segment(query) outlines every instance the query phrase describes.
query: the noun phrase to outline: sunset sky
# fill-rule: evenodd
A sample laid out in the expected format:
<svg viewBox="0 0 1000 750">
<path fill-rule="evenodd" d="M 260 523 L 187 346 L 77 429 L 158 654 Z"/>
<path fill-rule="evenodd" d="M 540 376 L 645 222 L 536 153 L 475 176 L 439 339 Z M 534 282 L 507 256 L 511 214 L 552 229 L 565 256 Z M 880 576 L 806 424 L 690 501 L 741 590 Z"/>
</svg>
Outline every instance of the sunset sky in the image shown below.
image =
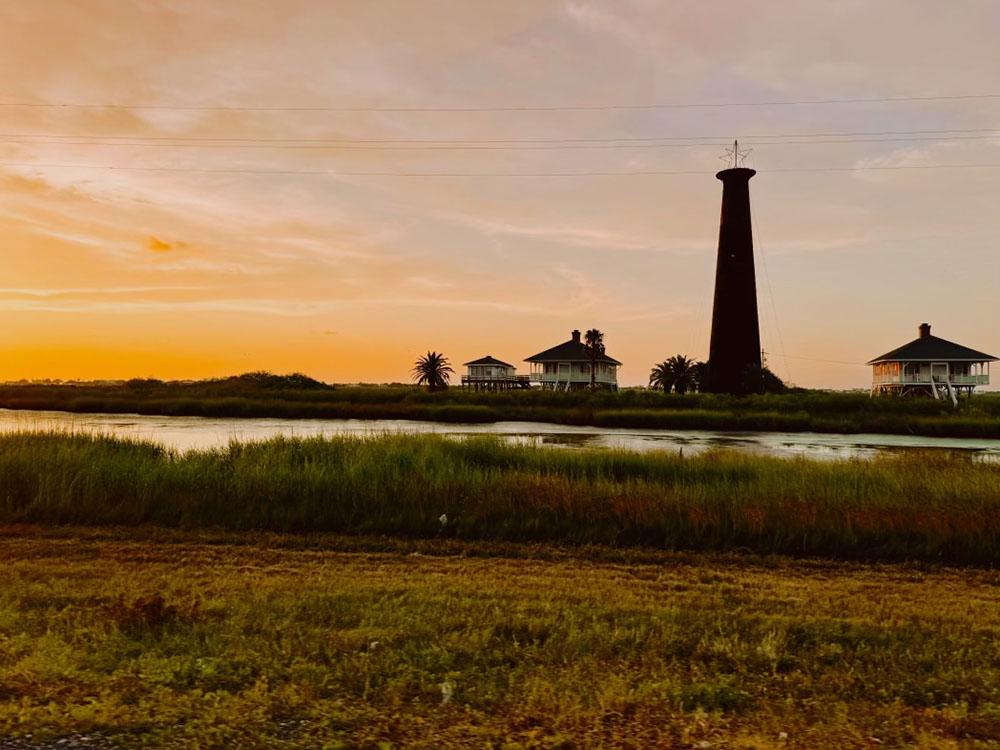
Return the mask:
<svg viewBox="0 0 1000 750">
<path fill-rule="evenodd" d="M 871 379 L 864 362 L 915 337 L 918 323 L 929 321 L 936 335 L 1000 354 L 1000 57 L 997 53 L 1000 6 L 995 0 L 788 2 L 533 1 L 243 0 L 0 0 L 0 379 L 41 378 L 206 377 L 252 370 L 301 371 L 330 382 L 404 381 L 417 354 L 436 348 L 458 363 L 487 354 L 516 363 L 567 338 L 572 328 L 601 328 L 626 384 L 645 383 L 651 364 L 677 353 L 706 357 L 722 183 L 715 179 L 725 142 L 737 137 L 753 150 L 746 163 L 759 171 L 751 183 L 763 343 L 774 371 L 807 387 L 865 387 Z M 888 98 L 909 100 L 796 104 L 786 102 Z M 761 106 L 651 106 L 765 103 Z"/>
</svg>

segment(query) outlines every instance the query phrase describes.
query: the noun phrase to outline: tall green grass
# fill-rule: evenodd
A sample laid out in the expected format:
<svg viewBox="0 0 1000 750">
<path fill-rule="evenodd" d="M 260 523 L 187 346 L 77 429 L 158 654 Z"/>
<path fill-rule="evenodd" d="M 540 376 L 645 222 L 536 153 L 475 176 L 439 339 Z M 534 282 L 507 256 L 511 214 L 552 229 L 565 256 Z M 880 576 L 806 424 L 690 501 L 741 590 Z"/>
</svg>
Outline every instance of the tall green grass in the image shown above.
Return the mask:
<svg viewBox="0 0 1000 750">
<path fill-rule="evenodd" d="M 275 440 L 179 455 L 153 445 L 106 438 L 49 434 L 20 434 L 0 437 L 0 523 L 151 524 L 172 527 L 404 535 L 715 550 L 732 549 L 851 558 L 905 558 L 991 564 L 1000 562 L 1000 467 L 956 457 L 916 455 L 833 462 L 779 459 L 723 452 L 687 458 L 672 454 L 639 454 L 611 451 L 557 451 L 510 445 L 492 437 L 457 441 L 432 436 Z"/>
</svg>

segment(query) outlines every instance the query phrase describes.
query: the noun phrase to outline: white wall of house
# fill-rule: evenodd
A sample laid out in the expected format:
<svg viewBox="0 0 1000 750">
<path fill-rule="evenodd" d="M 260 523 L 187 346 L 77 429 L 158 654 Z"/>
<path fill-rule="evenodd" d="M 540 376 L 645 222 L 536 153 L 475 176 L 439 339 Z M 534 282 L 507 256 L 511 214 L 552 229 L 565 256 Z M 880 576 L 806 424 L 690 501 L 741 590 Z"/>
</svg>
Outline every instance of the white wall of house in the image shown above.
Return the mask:
<svg viewBox="0 0 1000 750">
<path fill-rule="evenodd" d="M 546 383 L 587 383 L 591 382 L 590 363 L 582 362 L 546 362 L 546 363 L 531 363 L 531 382 Z M 617 366 L 609 363 L 597 363 L 595 374 L 595 382 L 603 384 L 617 384 Z"/>
<path fill-rule="evenodd" d="M 508 378 L 515 376 L 515 368 L 495 365 L 471 365 L 467 367 L 467 378 L 486 379 Z"/>
<path fill-rule="evenodd" d="M 878 385 L 909 384 L 930 384 L 932 374 L 936 382 L 942 383 L 946 380 L 954 385 L 988 385 L 990 371 L 989 362 L 937 362 L 924 361 L 920 362 L 881 362 L 873 365 L 873 384 Z"/>
</svg>

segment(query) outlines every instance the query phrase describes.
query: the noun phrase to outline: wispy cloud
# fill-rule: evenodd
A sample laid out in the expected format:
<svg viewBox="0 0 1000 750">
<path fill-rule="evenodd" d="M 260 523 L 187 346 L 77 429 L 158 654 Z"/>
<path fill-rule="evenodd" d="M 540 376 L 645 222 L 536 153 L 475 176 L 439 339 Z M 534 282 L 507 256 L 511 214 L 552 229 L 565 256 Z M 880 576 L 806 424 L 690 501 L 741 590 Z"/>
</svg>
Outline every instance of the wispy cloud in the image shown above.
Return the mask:
<svg viewBox="0 0 1000 750">
<path fill-rule="evenodd" d="M 599 227 L 589 226 L 585 222 L 556 224 L 530 224 L 505 221 L 467 214 L 441 213 L 441 217 L 452 222 L 475 230 L 487 236 L 498 237 L 502 236 L 537 240 L 570 247 L 609 251 L 674 252 L 684 254 L 701 250 L 690 244 L 662 237 L 651 237 Z"/>
<path fill-rule="evenodd" d="M 114 287 L 84 287 L 62 288 L 0 288 L 0 295 L 6 295 L 39 298 L 46 298 L 99 295 L 138 295 L 152 293 L 185 292 L 202 291 L 208 288 L 204 286 L 182 285 L 172 286 L 136 286 Z"/>
<path fill-rule="evenodd" d="M 149 250 L 160 253 L 169 252 L 184 246 L 184 243 L 168 242 L 155 236 L 149 236 L 147 239 L 146 245 Z"/>
<path fill-rule="evenodd" d="M 329 311 L 338 307 L 324 302 L 307 302 L 267 299 L 195 300 L 163 301 L 141 300 L 113 301 L 87 300 L 60 301 L 56 300 L 0 300 L 0 310 L 16 312 L 79 313 L 152 313 L 175 312 L 230 312 L 251 313 L 287 317 L 305 317 Z"/>
<path fill-rule="evenodd" d="M 222 300 L 127 300 L 121 301 L 58 299 L 59 294 L 47 295 L 34 294 L 31 299 L 0 299 L 0 310 L 8 311 L 62 313 L 108 313 L 211 312 L 240 312 L 287 317 L 304 317 L 345 310 L 355 310 L 362 307 L 418 309 L 422 308 L 466 310 L 473 309 L 535 315 L 550 311 L 547 307 L 481 299 L 389 298 L 370 298 L 343 300 L 228 299 Z"/>
</svg>

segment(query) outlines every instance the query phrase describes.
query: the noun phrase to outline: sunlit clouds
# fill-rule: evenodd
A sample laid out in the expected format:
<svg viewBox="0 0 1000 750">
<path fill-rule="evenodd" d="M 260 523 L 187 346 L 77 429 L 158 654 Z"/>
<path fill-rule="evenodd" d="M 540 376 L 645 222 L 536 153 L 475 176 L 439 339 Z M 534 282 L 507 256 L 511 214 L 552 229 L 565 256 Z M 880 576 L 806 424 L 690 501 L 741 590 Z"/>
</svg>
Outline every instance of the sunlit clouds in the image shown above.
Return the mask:
<svg viewBox="0 0 1000 750">
<path fill-rule="evenodd" d="M 994 2 L 789 4 L 606 2 L 412 3 L 50 1 L 6 4 L 0 10 L 0 103 L 117 105 L 84 107 L 3 106 L 0 133 L 0 378 L 206 377 L 251 369 L 296 370 L 336 382 L 406 380 L 415 355 L 433 348 L 458 363 L 490 352 L 512 362 L 566 339 L 571 328 L 600 327 L 622 367 L 623 383 L 644 383 L 651 364 L 675 353 L 706 356 L 721 189 L 715 177 L 723 140 L 738 137 L 750 146 L 762 333 L 769 361 L 780 375 L 807 386 L 860 387 L 869 379 L 862 362 L 915 336 L 916 324 L 930 320 L 938 334 L 986 351 L 996 350 L 1000 168 L 937 169 L 939 165 L 1000 164 L 1000 99 L 716 108 L 586 109 L 591 105 L 781 101 L 999 93 L 995 37 L 1000 11 Z M 477 108 L 581 107 L 561 110 L 466 111 Z M 366 111 L 438 107 L 457 111 Z"/>
</svg>

